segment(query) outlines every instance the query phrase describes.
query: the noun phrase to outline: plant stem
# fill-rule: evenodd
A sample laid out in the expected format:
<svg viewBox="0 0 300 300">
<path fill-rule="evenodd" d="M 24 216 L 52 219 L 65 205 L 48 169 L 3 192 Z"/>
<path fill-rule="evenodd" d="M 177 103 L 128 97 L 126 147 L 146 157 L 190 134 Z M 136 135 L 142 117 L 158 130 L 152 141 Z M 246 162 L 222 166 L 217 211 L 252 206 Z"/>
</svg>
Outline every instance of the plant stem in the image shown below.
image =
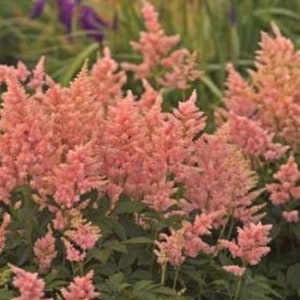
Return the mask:
<svg viewBox="0 0 300 300">
<path fill-rule="evenodd" d="M 80 276 L 83 276 L 83 268 L 84 266 L 83 262 L 79 262 L 79 272 Z"/>
<path fill-rule="evenodd" d="M 175 290 L 177 282 L 180 269 L 179 265 L 178 267 L 177 265 L 175 268 L 175 275 L 173 283 L 173 289 Z"/>
<path fill-rule="evenodd" d="M 218 237 L 217 242 L 222 238 L 225 232 L 226 226 L 228 225 L 228 221 L 229 222 L 231 217 L 229 216 L 231 215 L 228 215 L 223 226 L 221 231 Z"/>
<path fill-rule="evenodd" d="M 151 251 L 152 256 L 151 254 L 150 268 L 150 272 L 151 276 L 153 274 L 156 258 L 154 253 L 155 247 L 155 242 L 158 238 L 159 234 L 159 227 L 160 225 L 158 224 L 155 230 L 155 232 L 153 240 L 153 245 L 150 246 L 152 250 Z"/>
<path fill-rule="evenodd" d="M 165 278 L 166 274 L 167 264 L 163 264 L 162 267 L 161 282 L 160 281 L 161 286 L 163 286 L 165 282 Z"/>
<path fill-rule="evenodd" d="M 238 300 L 239 295 L 241 290 L 242 282 L 242 278 L 244 277 L 240 276 L 238 282 L 234 298 L 234 300 Z"/>
<path fill-rule="evenodd" d="M 232 233 L 233 228 L 234 226 L 234 222 L 233 218 L 230 218 L 229 221 L 229 227 L 227 235 L 227 237 L 225 238 L 229 239 Z"/>
<path fill-rule="evenodd" d="M 242 286 L 242 282 L 243 278 L 244 275 L 240 276 L 238 281 L 236 290 L 235 295 L 233 299 L 234 300 L 238 300 L 238 298 L 240 294 Z M 242 267 L 245 268 L 246 268 L 247 264 L 248 263 L 243 262 L 243 263 Z"/>
</svg>

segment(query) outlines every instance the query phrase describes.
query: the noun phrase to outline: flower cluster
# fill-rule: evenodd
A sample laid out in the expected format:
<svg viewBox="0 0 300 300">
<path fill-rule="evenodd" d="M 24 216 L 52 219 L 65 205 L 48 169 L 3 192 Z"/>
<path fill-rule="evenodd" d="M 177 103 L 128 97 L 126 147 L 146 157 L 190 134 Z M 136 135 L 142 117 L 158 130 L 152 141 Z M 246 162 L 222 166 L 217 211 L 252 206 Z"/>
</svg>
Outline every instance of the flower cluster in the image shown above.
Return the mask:
<svg viewBox="0 0 300 300">
<path fill-rule="evenodd" d="M 262 190 L 255 190 L 257 179 L 256 175 L 251 169 L 249 162 L 244 157 L 241 151 L 235 145 L 229 144 L 222 131 L 214 135 L 208 135 L 204 134 L 194 143 L 194 152 L 188 157 L 191 161 L 191 165 L 184 165 L 176 174 L 179 180 L 185 184 L 186 188 L 185 198 L 180 201 L 182 209 L 189 212 L 196 209 L 200 209 L 209 212 L 222 211 L 224 217 L 229 216 L 233 216 L 245 223 L 258 220 L 263 216 L 255 214 L 262 208 L 262 205 L 255 205 L 254 201 L 260 194 Z"/>
<path fill-rule="evenodd" d="M 1 225 L 0 228 L 0 253 L 1 253 L 5 246 L 5 241 L 6 237 L 5 236 L 6 230 L 10 223 L 11 219 L 10 215 L 7 213 L 6 212 L 3 216 L 3 220 Z"/>
<path fill-rule="evenodd" d="M 158 82 L 161 86 L 172 88 L 183 89 L 188 88 L 190 82 L 194 81 L 200 77 L 201 73 L 196 67 L 195 63 L 196 59 L 195 54 L 192 54 L 186 49 L 171 50 L 181 41 L 179 35 L 167 36 L 161 26 L 158 19 L 158 14 L 153 6 L 149 2 L 145 1 L 142 10 L 146 31 L 141 33 L 139 42 L 131 42 L 132 48 L 142 54 L 143 62 L 137 65 L 130 63 L 123 63 L 122 66 L 125 70 L 133 71 L 135 75 L 138 79 L 143 79 L 148 78 L 154 75 L 154 73 L 166 71 L 159 77 Z"/>
<path fill-rule="evenodd" d="M 298 116 L 300 111 L 298 85 L 299 87 L 300 69 L 300 52 L 295 50 L 292 42 L 288 39 L 283 37 L 277 26 L 273 24 L 274 37 L 266 33 L 262 33 L 262 39 L 260 45 L 261 49 L 257 52 L 255 66 L 257 70 L 250 70 L 249 72 L 251 83 L 247 83 L 230 65 L 228 69 L 229 75 L 227 82 L 227 89 L 224 100 L 226 111 L 218 111 L 218 117 L 222 116 L 230 119 L 230 115 L 236 115 L 247 118 L 257 123 L 265 133 L 271 134 L 266 144 L 270 145 L 271 139 L 274 136 L 282 142 L 288 145 L 295 151 L 299 151 L 300 147 L 300 142 L 299 130 L 300 124 Z M 283 150 L 276 151 L 270 156 L 269 150 L 262 147 L 259 152 L 266 151 L 267 158 L 276 158 Z"/>
<path fill-rule="evenodd" d="M 223 266 L 223 269 L 228 272 L 238 277 L 244 276 L 242 275 L 245 273 L 246 269 L 245 267 L 241 267 L 237 265 L 226 265 L 228 266 Z"/>
<path fill-rule="evenodd" d="M 94 287 L 92 283 L 93 271 L 88 272 L 86 275 L 81 277 L 79 276 L 74 278 L 74 280 L 67 288 L 63 288 L 61 292 L 65 300 L 91 300 L 100 295 L 100 293 L 96 292 Z"/>
<path fill-rule="evenodd" d="M 13 285 L 17 288 L 18 288 L 20 292 L 20 296 L 18 297 L 13 298 L 13 300 L 26 300 L 30 299 L 35 300 L 52 300 L 44 298 L 44 290 L 45 284 L 43 280 L 38 278 L 38 274 L 37 273 L 33 273 L 27 272 L 22 269 L 15 266 L 11 265 L 12 270 L 15 275 L 13 282 Z"/>
<path fill-rule="evenodd" d="M 213 134 L 204 133 L 207 119 L 197 106 L 196 91 L 170 111 L 162 110 L 162 92 L 152 87 L 149 79 L 158 71 L 162 71 L 157 78 L 158 87 L 185 89 L 199 76 L 193 56 L 186 49 L 172 50 L 179 43 L 179 36 L 166 36 L 158 20 L 158 14 L 150 3 L 145 1 L 142 11 L 147 31 L 142 33 L 140 41 L 132 44 L 133 48 L 142 53 L 143 61 L 140 65 L 127 64 L 119 65 L 112 57 L 108 48 L 104 48 L 104 54 L 89 70 L 86 65 L 68 87 L 63 87 L 44 72 L 45 57 L 41 59 L 34 70 L 30 72 L 22 62 L 15 67 L 0 66 L 0 81 L 3 85 L 0 125 L 0 200 L 5 208 L 12 211 L 14 218 L 18 219 L 18 208 L 23 209 L 32 199 L 38 215 L 47 215 L 40 233 L 25 232 L 36 239 L 33 250 L 35 257 L 33 266 L 40 274 L 61 271 L 54 265 L 62 258 L 67 268 L 72 265 L 73 282 L 53 292 L 53 297 L 58 293 L 65 299 L 92 299 L 99 296 L 92 282 L 92 278 L 114 280 L 93 266 L 94 261 L 102 262 L 117 249 L 116 262 L 122 265 L 123 253 L 136 243 L 150 241 L 134 234 L 134 243 L 105 243 L 115 232 L 110 228 L 115 226 L 123 238 L 128 232 L 116 223 L 136 218 L 130 226 L 147 233 L 163 224 L 170 224 L 170 234 L 161 234 L 155 242 L 157 262 L 164 267 L 168 265 L 178 268 L 189 258 L 196 258 L 199 253 L 212 254 L 216 258 L 221 250 L 229 250 L 233 258 L 242 261 L 242 266 L 232 263 L 222 268 L 240 278 L 249 266 L 256 265 L 269 251 L 271 225 L 262 225 L 264 201 L 255 202 L 265 189 L 253 167 L 253 160 L 265 163 L 277 161 L 289 148 L 298 151 L 298 127 L 299 96 L 294 90 L 297 86 L 289 79 L 298 76 L 297 70 L 291 70 L 291 58 L 298 67 L 298 54 L 274 27 L 275 38 L 264 35 L 257 57 L 256 72 L 250 72 L 253 84 L 248 84 L 230 65 L 223 110 L 218 111 L 220 126 Z M 274 176 L 277 182 L 265 186 L 274 205 L 286 205 L 300 197 L 300 173 L 295 159 L 291 157 Z M 27 260 L 23 270 L 12 266 L 14 286 L 19 289 L 21 296 L 15 299 L 45 299 L 45 284 L 36 273 L 25 272 Z M 143 90 L 138 97 L 126 88 L 126 70 L 133 71 L 143 84 Z M 10 214 L 5 213 L 0 228 L 0 251 L 5 250 L 5 234 L 10 221 Z M 144 210 L 129 209 L 124 219 L 117 209 L 129 199 Z M 283 217 L 290 222 L 299 221 L 299 212 L 292 207 L 283 212 Z M 284 69 L 284 78 L 280 81 L 277 74 L 281 59 L 290 69 Z M 98 214 L 104 216 L 104 221 L 115 218 L 106 228 L 99 225 Z M 26 187 L 32 194 L 26 198 L 16 187 Z M 19 204 L 12 196 L 23 198 L 21 208 Z M 106 211 L 97 211 L 103 205 Z M 236 234 L 236 240 L 232 239 L 232 233 Z"/>
<path fill-rule="evenodd" d="M 56 257 L 57 253 L 55 246 L 55 239 L 53 235 L 53 233 L 50 227 L 49 227 L 46 235 L 35 242 L 34 249 L 34 253 L 37 259 L 37 263 L 39 267 L 39 272 L 42 273 L 46 273 L 51 267 L 52 262 L 55 257 Z"/>
<path fill-rule="evenodd" d="M 101 235 L 100 230 L 97 226 L 92 225 L 91 222 L 87 222 L 82 216 L 80 212 L 73 209 L 70 213 L 70 223 L 67 230 L 64 231 L 64 235 L 63 240 L 67 252 L 66 256 L 69 261 L 82 261 L 85 259 L 87 250 L 92 249 L 95 245 Z M 72 246 L 76 245 L 77 247 Z"/>
<path fill-rule="evenodd" d="M 272 203 L 276 205 L 285 204 L 289 201 L 291 197 L 295 199 L 300 199 L 300 187 L 297 186 L 297 182 L 299 181 L 300 177 L 300 172 L 293 156 L 291 156 L 286 163 L 281 166 L 278 172 L 274 174 L 274 178 L 280 182 L 278 183 L 273 183 L 266 186 L 267 190 L 271 193 L 270 200 L 271 198 Z"/>
<path fill-rule="evenodd" d="M 274 134 L 270 134 L 260 126 L 258 122 L 247 118 L 247 117 L 235 115 L 232 115 L 231 119 L 220 129 L 225 132 L 223 133 L 228 135 L 228 141 L 236 145 L 243 151 L 244 155 L 250 158 L 256 158 L 263 159 L 266 161 L 274 161 L 280 158 L 286 151 L 289 148 L 279 143 L 275 143 L 272 141 Z"/>
<path fill-rule="evenodd" d="M 300 186 L 297 185 L 300 179 L 300 172 L 297 164 L 293 156 L 291 156 L 286 163 L 281 166 L 277 173 L 274 174 L 274 178 L 279 182 L 268 184 L 267 183 L 266 188 L 270 195 L 270 199 L 274 205 L 280 205 L 287 206 L 291 199 L 298 200 L 300 199 Z M 295 210 L 290 211 L 283 211 L 283 217 L 289 222 L 297 222 L 299 219 L 299 211 Z"/>
<path fill-rule="evenodd" d="M 233 257 L 238 257 L 242 260 L 244 264 L 254 265 L 258 264 L 262 257 L 268 253 L 270 249 L 267 245 L 271 239 L 268 236 L 273 225 L 262 225 L 260 222 L 256 224 L 251 223 L 246 225 L 242 228 L 238 228 L 237 242 L 225 240 L 219 240 L 219 247 L 222 248 L 228 249 Z"/>
<path fill-rule="evenodd" d="M 12 265 L 11 264 L 11 268 L 15 276 L 13 280 L 13 285 L 20 290 L 20 297 L 11 298 L 14 300 L 26 300 L 30 299 L 35 300 L 53 300 L 53 298 L 44 298 L 44 292 L 45 284 L 43 280 L 38 278 L 38 273 L 31 273 Z M 84 276 L 79 276 L 75 277 L 73 282 L 67 287 L 61 289 L 61 293 L 65 300 L 69 300 L 73 299 L 80 300 L 91 300 L 100 295 L 100 293 L 96 292 L 94 286 L 92 282 L 93 275 L 93 271 L 91 271 Z"/>
<path fill-rule="evenodd" d="M 215 252 L 215 247 L 209 245 L 203 241 L 201 237 L 205 235 L 210 235 L 211 233 L 212 226 L 218 214 L 219 213 L 213 213 L 209 214 L 201 213 L 203 214 L 197 215 L 193 223 L 186 221 L 182 222 L 182 227 L 178 230 L 171 229 L 171 235 L 161 234 L 159 241 L 156 241 L 157 249 L 153 251 L 157 257 L 158 264 L 165 265 L 168 263 L 173 266 L 180 266 L 184 261 L 188 257 L 195 257 L 201 252 L 209 254 Z"/>
</svg>

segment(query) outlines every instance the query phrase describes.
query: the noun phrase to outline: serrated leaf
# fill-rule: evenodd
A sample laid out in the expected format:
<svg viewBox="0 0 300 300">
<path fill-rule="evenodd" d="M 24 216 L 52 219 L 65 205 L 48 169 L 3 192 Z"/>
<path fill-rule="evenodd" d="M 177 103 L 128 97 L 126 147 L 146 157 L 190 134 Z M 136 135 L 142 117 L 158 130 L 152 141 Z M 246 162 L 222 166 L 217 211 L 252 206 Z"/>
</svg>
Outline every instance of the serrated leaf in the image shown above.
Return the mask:
<svg viewBox="0 0 300 300">
<path fill-rule="evenodd" d="M 119 273 L 111 275 L 109 278 L 109 282 L 111 283 L 118 284 L 122 283 L 124 281 L 125 277 L 123 273 L 119 272 Z"/>
<path fill-rule="evenodd" d="M 98 271 L 98 273 L 99 273 L 107 277 L 112 275 L 116 273 L 117 271 L 115 263 L 108 263 L 101 265 L 101 266 Z"/>
<path fill-rule="evenodd" d="M 132 279 L 136 280 L 136 279 L 144 281 L 144 280 L 147 281 L 151 281 L 151 279 L 152 277 L 150 272 L 142 269 L 137 269 L 139 270 L 136 270 L 131 274 L 130 279 Z"/>
<path fill-rule="evenodd" d="M 121 239 L 123 241 L 127 239 L 126 231 L 124 227 L 119 223 L 116 221 L 112 220 L 112 228 L 115 233 L 116 233 L 120 240 Z"/>
<path fill-rule="evenodd" d="M 108 248 L 106 248 L 102 249 L 93 251 L 92 256 L 97 260 L 105 264 L 108 260 L 110 256 L 112 251 Z"/>
<path fill-rule="evenodd" d="M 258 275 L 258 276 L 253 277 L 249 276 L 248 275 L 246 283 L 244 286 L 242 290 L 241 299 L 246 300 L 246 299 L 253 300 L 258 299 L 267 300 L 284 299 L 280 294 L 271 287 L 268 281 L 268 279 L 263 276 Z"/>
<path fill-rule="evenodd" d="M 17 265 L 21 265 L 20 266 L 24 264 L 28 259 L 29 261 L 30 255 L 31 257 L 31 252 L 29 248 L 28 247 L 24 248 L 22 247 L 17 250 L 17 255 L 16 255 L 18 259 L 17 264 Z"/>
<path fill-rule="evenodd" d="M 126 253 L 128 254 L 124 254 L 120 259 L 118 265 L 119 269 L 124 270 L 132 265 L 136 259 L 137 258 L 136 255 L 135 255 L 131 253 Z"/>
<path fill-rule="evenodd" d="M 127 253 L 127 246 L 123 243 L 119 241 L 115 240 L 111 240 L 113 241 L 108 241 L 104 243 L 103 247 L 106 248 L 114 250 L 119 252 L 126 253 Z"/>
</svg>

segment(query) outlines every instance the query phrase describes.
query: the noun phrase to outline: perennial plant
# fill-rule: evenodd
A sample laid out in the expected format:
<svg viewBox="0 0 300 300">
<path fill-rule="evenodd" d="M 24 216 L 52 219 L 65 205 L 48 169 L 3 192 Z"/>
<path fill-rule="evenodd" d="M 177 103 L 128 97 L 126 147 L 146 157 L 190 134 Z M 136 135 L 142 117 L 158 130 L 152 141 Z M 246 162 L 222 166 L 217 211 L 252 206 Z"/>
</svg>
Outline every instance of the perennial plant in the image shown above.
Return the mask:
<svg viewBox="0 0 300 300">
<path fill-rule="evenodd" d="M 126 62 L 119 64 L 114 60 L 107 46 L 102 55 L 90 70 L 86 64 L 75 79 L 66 87 L 54 81 L 44 70 L 45 57 L 41 58 L 34 70 L 29 70 L 20 62 L 16 67 L 0 65 L 0 80 L 3 87 L 0 126 L 0 195 L 2 223 L 0 227 L 0 291 L 1 299 L 37 300 L 48 299 L 84 300 L 95 299 L 282 299 L 299 294 L 299 287 L 291 277 L 291 272 L 299 269 L 299 255 L 295 254 L 287 263 L 278 267 L 283 277 L 283 287 L 277 273 L 266 271 L 267 267 L 276 269 L 272 262 L 280 261 L 282 255 L 299 245 L 299 134 L 299 53 L 273 24 L 273 34 L 263 33 L 254 70 L 249 70 L 249 83 L 230 66 L 223 106 L 215 111 L 218 127 L 214 133 L 206 133 L 207 119 L 198 106 L 197 93 L 188 88 L 198 83 L 202 73 L 196 66 L 195 56 L 187 49 L 179 47 L 180 35 L 168 36 L 161 27 L 158 14 L 151 4 L 145 1 L 141 10 L 146 27 L 138 42 L 131 42 L 133 49 L 141 53 L 141 64 Z M 170 89 L 184 90 L 190 97 L 183 97 L 178 106 L 167 111 L 162 108 Z M 143 84 L 141 94 L 126 89 L 129 71 Z M 287 238 L 292 246 L 283 244 Z"/>
</svg>

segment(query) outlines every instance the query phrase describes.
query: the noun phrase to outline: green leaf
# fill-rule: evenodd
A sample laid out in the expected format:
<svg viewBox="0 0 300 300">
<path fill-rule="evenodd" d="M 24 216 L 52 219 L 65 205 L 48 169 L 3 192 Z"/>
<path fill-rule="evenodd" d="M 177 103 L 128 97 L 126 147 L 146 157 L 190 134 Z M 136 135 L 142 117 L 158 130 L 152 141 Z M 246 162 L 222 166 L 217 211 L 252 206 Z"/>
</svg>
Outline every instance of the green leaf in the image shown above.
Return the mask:
<svg viewBox="0 0 300 300">
<path fill-rule="evenodd" d="M 142 202 L 138 202 L 123 200 L 125 201 L 120 201 L 114 212 L 116 214 L 130 214 L 138 212 L 141 212 L 145 207 L 145 206 Z"/>
<path fill-rule="evenodd" d="M 217 98 L 221 99 L 222 97 L 222 93 L 221 91 L 213 82 L 208 76 L 202 75 L 201 78 L 201 80 Z"/>
<path fill-rule="evenodd" d="M 152 276 L 150 272 L 142 269 L 137 269 L 139 270 L 136 270 L 131 274 L 130 279 L 135 280 L 140 280 L 138 281 L 139 283 L 141 279 L 143 281 L 151 281 Z"/>
<path fill-rule="evenodd" d="M 93 43 L 87 47 L 82 51 L 74 58 L 73 57 L 72 63 L 67 72 L 60 80 L 63 86 L 69 83 L 74 76 L 75 74 L 83 64 L 84 62 L 91 54 L 99 49 L 99 44 L 97 43 Z"/>
<path fill-rule="evenodd" d="M 247 276 L 246 281 L 242 290 L 241 296 L 241 300 L 267 300 L 284 299 L 280 294 L 271 287 L 269 281 L 268 283 L 268 279 L 263 276 L 257 275 L 259 276 L 251 277 L 252 276 Z"/>
<path fill-rule="evenodd" d="M 107 277 L 112 275 L 116 273 L 118 271 L 116 266 L 115 263 L 108 263 L 101 265 L 101 266 L 98 271 L 98 273 L 103 275 Z"/>
<path fill-rule="evenodd" d="M 124 270 L 127 268 L 128 268 L 133 264 L 137 257 L 138 256 L 134 255 L 136 253 L 126 253 L 128 254 L 124 254 L 120 259 L 118 265 L 119 269 Z"/>
<path fill-rule="evenodd" d="M 116 233 L 120 240 L 121 239 L 123 241 L 127 239 L 127 236 L 125 228 L 118 222 L 114 220 L 112 220 L 112 228 L 115 233 Z"/>
<path fill-rule="evenodd" d="M 105 249 L 100 249 L 92 250 L 92 251 L 91 255 L 97 260 L 105 264 L 108 260 L 111 254 L 112 250 L 113 249 L 107 248 L 103 248 Z"/>
<path fill-rule="evenodd" d="M 282 296 L 273 289 L 272 288 L 267 282 L 257 281 L 256 283 L 258 287 L 262 288 L 265 292 L 266 293 L 267 293 L 276 297 L 276 298 L 273 297 L 272 299 L 285 299 Z"/>
<path fill-rule="evenodd" d="M 168 299 L 179 299 L 181 298 L 174 290 L 167 287 L 159 287 L 155 289 L 155 294 L 156 294 L 159 296 L 157 297 L 162 296 L 170 296 L 173 297 Z M 165 299 L 163 298 L 158 298 L 161 299 Z"/>
<path fill-rule="evenodd" d="M 257 9 L 254 14 L 259 16 L 262 15 L 262 16 L 267 15 L 281 16 L 293 19 L 299 21 L 300 21 L 300 15 L 296 12 L 294 12 L 290 10 L 284 8 L 280 8 L 272 7 L 273 8 L 263 9 Z"/>
<path fill-rule="evenodd" d="M 300 263 L 297 263 L 297 264 L 290 266 L 287 271 L 287 284 L 293 288 L 294 289 L 295 289 L 299 288 L 300 284 Z"/>
<path fill-rule="evenodd" d="M 132 238 L 125 241 L 122 243 L 129 244 L 153 244 L 153 240 L 150 239 L 145 237 L 134 237 L 136 238 Z"/>
<path fill-rule="evenodd" d="M 106 248 L 114 250 L 119 252 L 126 253 L 127 253 L 127 249 L 126 244 L 125 246 L 122 242 L 115 240 L 111 240 L 113 241 L 108 241 L 104 243 L 103 247 Z"/>
<path fill-rule="evenodd" d="M 300 223 L 296 223 L 297 224 L 293 224 L 292 228 L 291 226 L 293 232 L 300 241 Z"/>
<path fill-rule="evenodd" d="M 3 287 L 5 288 L 1 288 L 0 291 L 1 298 L 0 299 L 3 300 L 9 300 L 13 298 L 13 297 L 17 295 L 13 292 L 7 289 L 7 287 Z"/>
<path fill-rule="evenodd" d="M 108 283 L 112 290 L 114 291 L 118 290 L 116 291 L 120 292 L 130 286 L 131 285 L 127 283 L 123 281 L 125 281 L 125 277 L 123 273 L 119 272 L 119 273 L 114 274 L 109 277 Z"/>
<path fill-rule="evenodd" d="M 63 280 L 56 280 L 47 285 L 45 291 L 53 291 L 54 289 L 58 289 L 69 284 L 69 281 Z"/>
<path fill-rule="evenodd" d="M 16 252 L 16 257 L 18 258 L 17 263 L 17 265 L 21 266 L 22 265 L 27 261 L 29 260 L 32 255 L 32 251 L 27 246 L 26 248 L 22 247 L 23 248 L 19 248 Z"/>
<path fill-rule="evenodd" d="M 147 290 L 151 289 L 156 286 L 158 285 L 156 284 L 154 284 L 153 281 L 149 280 L 143 280 L 136 282 L 134 285 L 134 291 Z"/>
</svg>

